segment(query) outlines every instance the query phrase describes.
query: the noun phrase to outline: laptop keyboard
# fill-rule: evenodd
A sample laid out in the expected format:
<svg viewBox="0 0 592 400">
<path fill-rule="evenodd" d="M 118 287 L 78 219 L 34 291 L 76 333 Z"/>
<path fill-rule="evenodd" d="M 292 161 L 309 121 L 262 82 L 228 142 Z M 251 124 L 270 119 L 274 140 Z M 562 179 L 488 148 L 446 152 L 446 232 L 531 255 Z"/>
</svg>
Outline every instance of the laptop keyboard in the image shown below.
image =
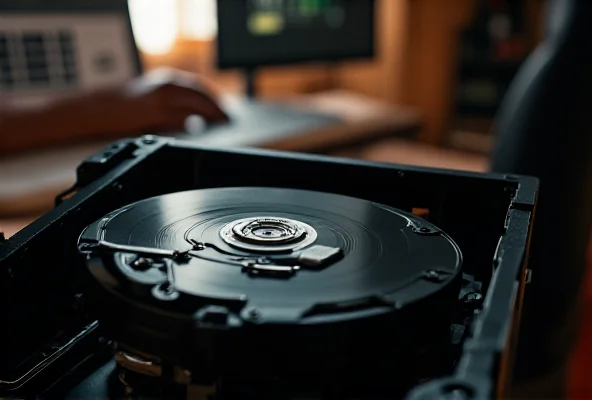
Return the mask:
<svg viewBox="0 0 592 400">
<path fill-rule="evenodd" d="M 29 89 L 57 89 L 72 86 L 77 83 L 77 73 L 76 58 L 73 34 L 66 30 L 57 32 L 53 31 L 0 32 L 0 91 L 24 90 Z"/>
</svg>

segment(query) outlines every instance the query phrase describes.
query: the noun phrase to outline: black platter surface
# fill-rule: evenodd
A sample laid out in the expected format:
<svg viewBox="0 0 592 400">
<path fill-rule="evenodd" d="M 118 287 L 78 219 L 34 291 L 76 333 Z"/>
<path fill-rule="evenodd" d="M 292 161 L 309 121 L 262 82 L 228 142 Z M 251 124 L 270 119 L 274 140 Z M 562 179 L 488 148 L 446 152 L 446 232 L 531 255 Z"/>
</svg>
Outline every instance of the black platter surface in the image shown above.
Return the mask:
<svg viewBox="0 0 592 400">
<path fill-rule="evenodd" d="M 132 381 L 132 376 L 145 374 L 176 385 L 209 387 L 223 398 L 286 398 L 285 393 L 311 394 L 368 393 L 369 387 L 378 392 L 396 393 L 399 389 L 450 368 L 442 351 L 449 340 L 452 315 L 460 290 L 462 255 L 454 241 L 436 226 L 413 214 L 360 199 L 327 193 L 280 188 L 240 187 L 193 190 L 150 198 L 116 210 L 90 225 L 80 236 L 79 247 L 85 259 L 85 277 L 88 300 L 106 336 L 117 342 L 123 371 Z M 439 355 L 443 365 L 423 361 Z M 154 366 L 148 372 L 142 365 Z M 176 370 L 184 372 L 182 380 Z"/>
</svg>

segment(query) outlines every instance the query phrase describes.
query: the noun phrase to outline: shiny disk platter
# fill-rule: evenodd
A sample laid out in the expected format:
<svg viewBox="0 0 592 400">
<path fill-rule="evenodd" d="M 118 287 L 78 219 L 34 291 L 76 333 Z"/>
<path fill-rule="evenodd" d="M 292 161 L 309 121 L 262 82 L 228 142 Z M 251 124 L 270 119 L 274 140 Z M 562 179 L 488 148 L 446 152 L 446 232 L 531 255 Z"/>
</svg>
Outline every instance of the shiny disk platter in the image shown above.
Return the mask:
<svg viewBox="0 0 592 400">
<path fill-rule="evenodd" d="M 422 362 L 428 353 L 432 357 L 444 340 L 449 340 L 452 315 L 461 287 L 462 253 L 451 237 L 434 225 L 410 213 L 357 198 L 304 190 L 257 187 L 208 188 L 168 194 L 139 201 L 114 211 L 87 227 L 79 237 L 79 248 L 84 260 L 84 279 L 90 303 L 104 332 L 128 353 L 160 366 L 158 371 L 180 369 L 191 372 L 191 381 L 206 385 L 225 382 L 225 388 L 264 385 L 269 391 L 273 385 L 324 390 L 353 389 L 362 375 L 371 375 L 377 389 L 397 380 L 402 384 L 428 374 Z"/>
</svg>

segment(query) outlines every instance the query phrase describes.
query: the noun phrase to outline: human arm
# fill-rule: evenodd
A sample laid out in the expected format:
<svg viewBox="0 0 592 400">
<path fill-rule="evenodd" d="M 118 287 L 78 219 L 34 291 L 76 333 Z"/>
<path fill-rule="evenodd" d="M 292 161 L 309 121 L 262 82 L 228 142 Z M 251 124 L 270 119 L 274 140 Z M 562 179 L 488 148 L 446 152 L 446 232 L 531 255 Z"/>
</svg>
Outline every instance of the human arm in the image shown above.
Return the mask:
<svg viewBox="0 0 592 400">
<path fill-rule="evenodd" d="M 226 121 L 227 117 L 218 104 L 214 93 L 203 80 L 197 78 L 190 74 L 174 70 L 158 70 L 135 79 L 124 85 L 108 87 L 68 96 L 35 108 L 27 108 L 5 107 L 0 109 L 0 155 L 32 148 L 90 139 L 109 139 L 146 133 L 154 133 L 183 130 L 186 118 L 191 115 L 199 115 L 207 122 L 212 123 Z"/>
</svg>

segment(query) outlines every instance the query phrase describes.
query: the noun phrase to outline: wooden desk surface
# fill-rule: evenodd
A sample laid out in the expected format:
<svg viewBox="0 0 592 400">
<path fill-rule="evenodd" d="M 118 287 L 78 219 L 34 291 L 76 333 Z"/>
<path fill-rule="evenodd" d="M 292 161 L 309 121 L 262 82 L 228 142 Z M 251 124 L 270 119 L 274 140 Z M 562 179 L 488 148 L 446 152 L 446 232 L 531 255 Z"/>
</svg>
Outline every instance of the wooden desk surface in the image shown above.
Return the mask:
<svg viewBox="0 0 592 400">
<path fill-rule="evenodd" d="M 330 125 L 325 128 L 317 128 L 278 140 L 269 137 L 266 141 L 246 145 L 282 150 L 308 152 L 320 149 L 326 149 L 336 145 L 354 144 L 362 139 L 376 139 L 395 135 L 399 132 L 419 127 L 421 118 L 415 110 L 395 106 L 363 96 L 341 91 L 276 100 L 304 110 L 310 110 L 340 117 L 345 123 Z M 56 195 L 72 185 L 75 180 L 76 168 L 83 159 L 101 149 L 112 141 L 105 141 L 94 143 L 85 143 L 51 149 L 47 148 L 21 155 L 0 159 L 0 218 L 33 213 L 38 214 L 53 206 L 53 201 Z M 218 134 L 194 139 L 199 144 L 220 147 L 227 147 L 237 143 L 241 145 L 248 138 L 243 135 L 230 137 Z M 8 227 L 14 227 L 15 223 L 10 222 Z"/>
<path fill-rule="evenodd" d="M 0 232 L 3 232 L 7 238 L 13 235 L 21 229 L 35 220 L 38 216 L 27 216 L 29 217 L 24 217 L 5 219 L 0 219 Z"/>
<path fill-rule="evenodd" d="M 488 159 L 484 156 L 478 156 L 460 151 L 454 151 L 436 148 L 422 144 L 403 140 L 391 139 L 385 139 L 375 144 L 361 149 L 352 154 L 334 154 L 338 156 L 358 158 L 374 161 L 408 164 L 412 165 L 434 167 L 483 172 L 488 170 Z M 36 214 L 29 216 L 0 219 L 0 231 L 4 231 L 7 237 L 12 235 L 20 229 L 35 220 Z"/>
</svg>

